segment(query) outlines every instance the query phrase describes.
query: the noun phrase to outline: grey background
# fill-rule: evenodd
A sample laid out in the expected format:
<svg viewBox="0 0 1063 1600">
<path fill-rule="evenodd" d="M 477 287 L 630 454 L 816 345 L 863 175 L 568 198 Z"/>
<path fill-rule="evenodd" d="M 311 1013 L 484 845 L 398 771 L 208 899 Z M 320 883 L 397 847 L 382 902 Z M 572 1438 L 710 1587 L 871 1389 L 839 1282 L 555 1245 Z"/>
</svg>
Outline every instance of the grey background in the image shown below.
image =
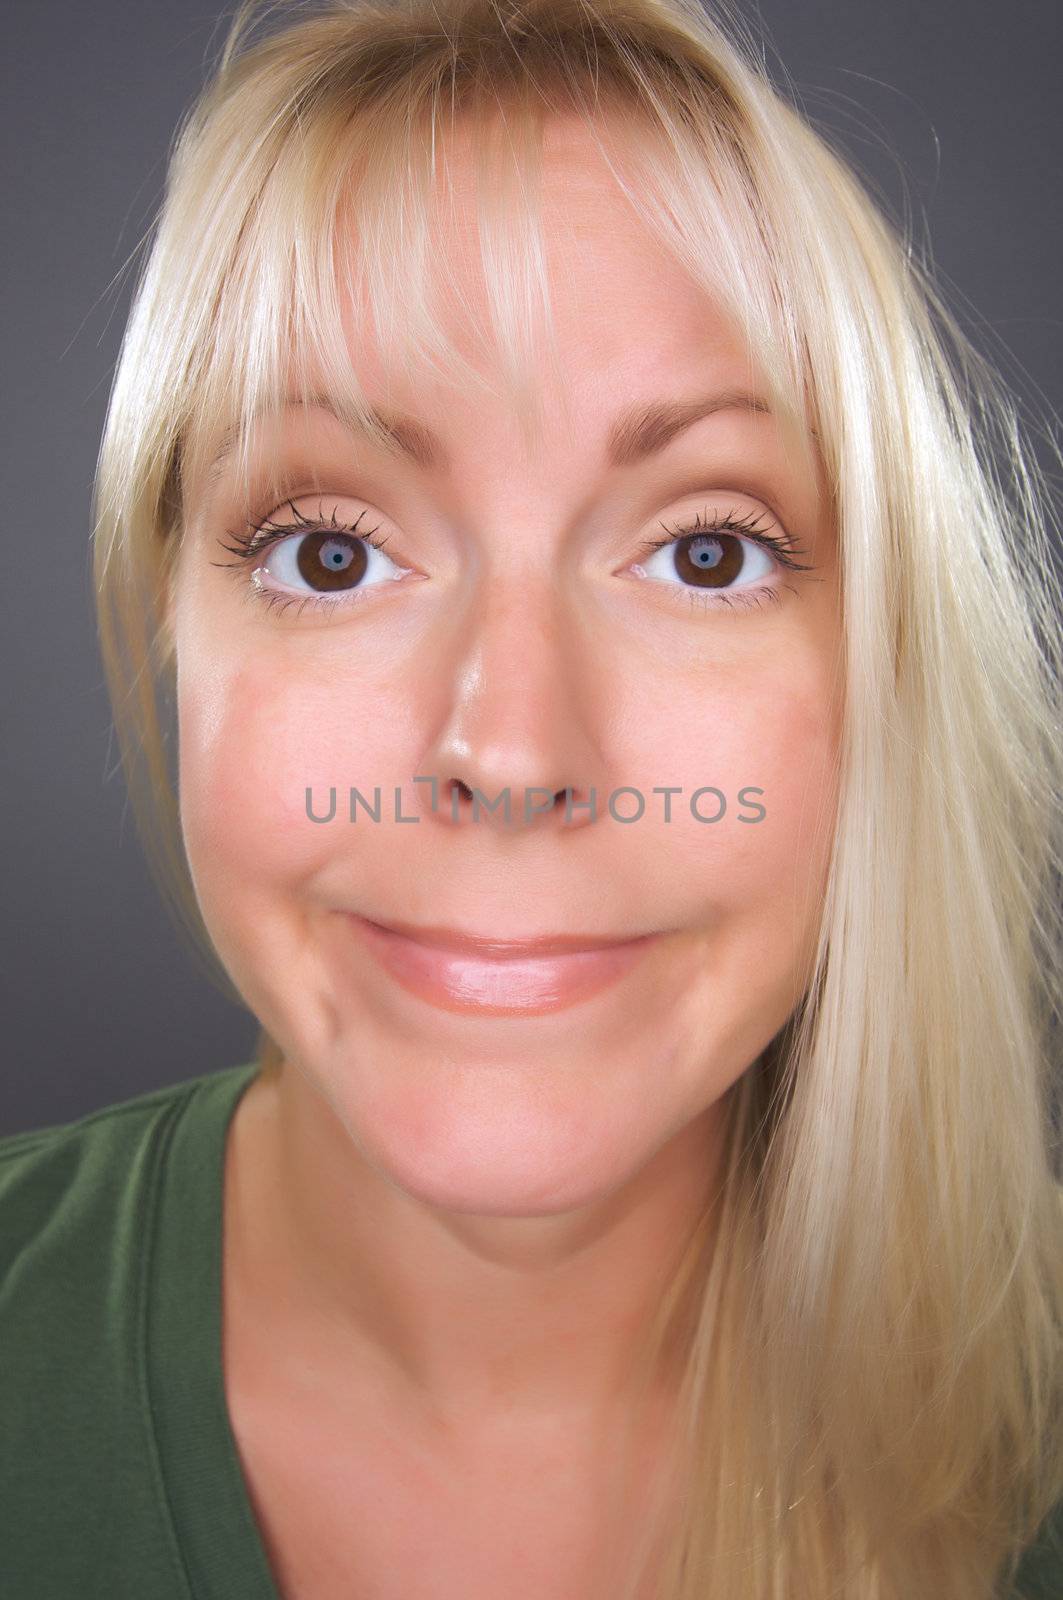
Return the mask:
<svg viewBox="0 0 1063 1600">
<path fill-rule="evenodd" d="M 3 1010 L 6 1051 L 0 1079 L 0 1134 L 66 1120 L 126 1096 L 251 1058 L 257 1025 L 209 984 L 168 917 L 144 862 L 125 795 L 96 643 L 90 580 L 89 497 L 109 385 L 128 306 L 132 278 L 121 269 L 155 213 L 173 129 L 221 39 L 220 10 L 169 0 L 5 0 L 1 109 L 4 126 L 4 589 L 0 612 L 3 685 Z M 764 0 L 759 13 L 810 114 L 845 147 L 894 215 L 914 214 L 965 328 L 1036 407 L 1061 407 L 1063 340 L 1059 291 L 1062 223 L 1058 202 L 1061 137 L 1059 74 L 1063 9 L 1056 0 L 922 0 Z"/>
</svg>

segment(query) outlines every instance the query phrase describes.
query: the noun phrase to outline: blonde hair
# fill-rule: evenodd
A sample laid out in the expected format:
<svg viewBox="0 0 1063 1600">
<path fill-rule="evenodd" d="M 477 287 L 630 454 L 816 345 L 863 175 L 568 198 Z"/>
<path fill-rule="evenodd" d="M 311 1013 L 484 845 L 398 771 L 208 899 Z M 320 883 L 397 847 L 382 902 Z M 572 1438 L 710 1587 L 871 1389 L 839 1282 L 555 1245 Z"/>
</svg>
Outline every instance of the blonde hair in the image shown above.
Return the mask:
<svg viewBox="0 0 1063 1600">
<path fill-rule="evenodd" d="M 535 184 L 543 118 L 577 115 L 598 139 L 615 110 L 629 137 L 620 186 L 660 241 L 741 327 L 776 408 L 816 430 L 839 528 L 846 677 L 838 817 L 813 981 L 789 1024 L 730 1091 L 720 1180 L 646 1340 L 647 1370 L 666 1348 L 682 1360 L 668 1511 L 655 1523 L 661 1600 L 990 1600 L 1063 1492 L 1063 1238 L 1058 1135 L 1051 1115 L 1053 1024 L 1060 977 L 1060 590 L 1052 559 L 1053 501 L 1011 393 L 965 337 L 925 267 L 840 155 L 771 81 L 741 21 L 688 0 L 336 0 L 261 30 L 275 7 L 240 8 L 212 79 L 184 122 L 116 373 L 97 475 L 95 553 L 102 648 L 136 811 L 159 876 L 209 952 L 182 850 L 159 697 L 173 690 L 173 646 L 162 620 L 191 461 L 228 428 L 240 453 L 255 409 L 304 386 L 312 363 L 354 422 L 388 447 L 350 367 L 340 320 L 343 288 L 361 291 L 388 362 L 420 358 L 472 385 L 486 380 L 445 337 L 431 289 L 442 269 L 431 248 L 437 157 L 448 121 L 474 134 L 489 342 L 524 427 L 536 416 L 536 380 L 551 322 Z M 263 1067 L 280 1055 L 264 1034 Z"/>
</svg>

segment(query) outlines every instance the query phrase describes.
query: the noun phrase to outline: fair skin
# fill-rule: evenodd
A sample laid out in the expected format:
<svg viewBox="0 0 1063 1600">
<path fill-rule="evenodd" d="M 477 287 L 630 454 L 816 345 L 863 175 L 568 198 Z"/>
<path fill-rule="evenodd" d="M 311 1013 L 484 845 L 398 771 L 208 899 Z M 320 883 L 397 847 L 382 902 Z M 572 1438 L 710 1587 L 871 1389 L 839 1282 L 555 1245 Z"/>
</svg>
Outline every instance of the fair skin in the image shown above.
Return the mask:
<svg viewBox="0 0 1063 1600">
<path fill-rule="evenodd" d="M 254 449 L 305 474 L 295 508 L 390 535 L 362 596 L 328 614 L 264 606 L 242 571 L 213 566 L 239 514 L 230 477 L 192 489 L 174 594 L 183 833 L 204 917 L 229 972 L 286 1055 L 277 1081 L 252 1085 L 233 1116 L 225 1170 L 225 1373 L 234 1431 L 279 1583 L 290 1596 L 588 1598 L 621 1523 L 605 1521 L 607 1475 L 628 1401 L 634 1340 L 717 1175 L 722 1099 L 790 1016 L 806 979 L 825 882 L 839 738 L 837 553 L 824 483 L 774 416 L 733 408 L 695 422 L 654 455 L 618 468 L 604 462 L 610 423 L 628 405 L 754 387 L 741 342 L 636 222 L 584 132 L 558 122 L 547 129 L 544 207 L 564 387 L 549 391 L 544 433 L 527 453 L 506 408 L 427 378 L 414 384 L 385 371 L 372 345 L 351 333 L 350 349 L 371 403 L 414 416 L 446 443 L 445 469 L 392 460 L 321 410 L 263 420 Z M 639 963 L 603 992 L 552 1014 L 490 1017 L 444 1010 L 400 988 L 351 932 L 344 911 L 516 936 L 567 931 L 662 934 Z M 748 559 L 731 592 L 774 591 L 774 602 L 695 609 L 669 548 L 650 561 L 641 542 L 730 509 L 795 542 L 811 571 L 791 571 L 732 534 L 728 551 Z M 418 773 L 485 792 L 597 788 L 599 818 L 552 811 L 524 822 L 430 810 Z M 417 825 L 346 823 L 347 785 L 401 795 Z M 303 811 L 306 785 L 339 787 L 339 821 L 314 826 Z M 628 827 L 609 817 L 604 798 L 626 784 L 647 796 L 646 815 Z M 690 816 L 688 795 L 711 783 L 728 798 L 727 817 L 709 826 Z M 758 786 L 767 817 L 755 826 L 737 821 L 742 786 Z M 457 143 L 451 171 L 468 207 L 468 165 Z M 682 786 L 667 825 L 654 785 Z M 288 522 L 290 506 L 255 508 Z"/>
</svg>

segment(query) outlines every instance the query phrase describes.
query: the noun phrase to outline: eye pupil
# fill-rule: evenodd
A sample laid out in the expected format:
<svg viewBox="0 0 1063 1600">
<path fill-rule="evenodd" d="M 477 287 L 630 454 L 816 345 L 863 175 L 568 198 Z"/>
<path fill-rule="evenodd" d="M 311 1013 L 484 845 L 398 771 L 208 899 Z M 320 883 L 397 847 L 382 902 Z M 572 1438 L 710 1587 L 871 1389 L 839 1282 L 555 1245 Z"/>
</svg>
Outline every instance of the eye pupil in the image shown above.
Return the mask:
<svg viewBox="0 0 1063 1600">
<path fill-rule="evenodd" d="M 691 559 L 697 564 L 704 567 L 711 567 L 717 565 L 722 556 L 718 544 L 714 543 L 713 548 L 709 548 L 706 541 L 702 540 L 691 550 Z"/>
<path fill-rule="evenodd" d="M 352 558 L 349 548 L 342 548 L 337 540 L 330 538 L 322 547 L 320 552 L 321 558 L 325 563 L 335 569 L 341 569 L 347 566 Z"/>
</svg>

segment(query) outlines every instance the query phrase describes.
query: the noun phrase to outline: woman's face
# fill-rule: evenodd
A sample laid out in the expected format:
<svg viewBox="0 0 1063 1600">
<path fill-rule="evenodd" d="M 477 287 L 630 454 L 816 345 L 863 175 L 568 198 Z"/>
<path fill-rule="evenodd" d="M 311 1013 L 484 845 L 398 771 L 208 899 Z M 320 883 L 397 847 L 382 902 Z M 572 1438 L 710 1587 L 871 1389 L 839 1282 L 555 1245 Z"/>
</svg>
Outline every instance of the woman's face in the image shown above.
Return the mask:
<svg viewBox="0 0 1063 1600">
<path fill-rule="evenodd" d="M 348 317 L 350 351 L 373 405 L 410 416 L 436 436 L 436 459 L 392 456 L 357 438 L 326 408 L 263 417 L 254 438 L 255 461 L 290 473 L 291 502 L 255 504 L 255 522 L 311 526 L 243 559 L 230 533 L 243 528 L 231 464 L 193 484 L 171 611 L 178 665 L 181 812 L 186 846 L 206 924 L 241 993 L 284 1050 L 299 1093 L 320 1091 L 367 1160 L 402 1189 L 450 1209 L 499 1215 L 559 1212 L 609 1192 L 713 1122 L 712 1109 L 790 1016 L 808 978 L 834 821 L 840 637 L 835 538 L 823 482 L 770 413 L 732 404 L 679 429 L 613 430 L 623 413 L 754 388 L 740 341 L 636 222 L 587 135 L 570 123 L 548 128 L 544 177 L 545 233 L 563 376 L 545 387 L 547 426 L 527 453 L 508 410 L 438 381 L 398 382 Z M 579 934 L 589 943 L 652 936 L 611 956 L 474 957 L 370 933 L 360 918 L 517 940 Z M 472 234 L 471 169 L 459 145 L 450 158 L 462 205 L 439 250 L 466 250 Z M 784 543 L 781 552 L 735 531 L 647 551 L 645 542 L 726 518 Z M 473 814 L 470 790 L 511 807 Z M 486 320 L 486 298 L 468 282 L 471 308 Z M 352 786 L 380 813 L 348 808 Z"/>
</svg>

